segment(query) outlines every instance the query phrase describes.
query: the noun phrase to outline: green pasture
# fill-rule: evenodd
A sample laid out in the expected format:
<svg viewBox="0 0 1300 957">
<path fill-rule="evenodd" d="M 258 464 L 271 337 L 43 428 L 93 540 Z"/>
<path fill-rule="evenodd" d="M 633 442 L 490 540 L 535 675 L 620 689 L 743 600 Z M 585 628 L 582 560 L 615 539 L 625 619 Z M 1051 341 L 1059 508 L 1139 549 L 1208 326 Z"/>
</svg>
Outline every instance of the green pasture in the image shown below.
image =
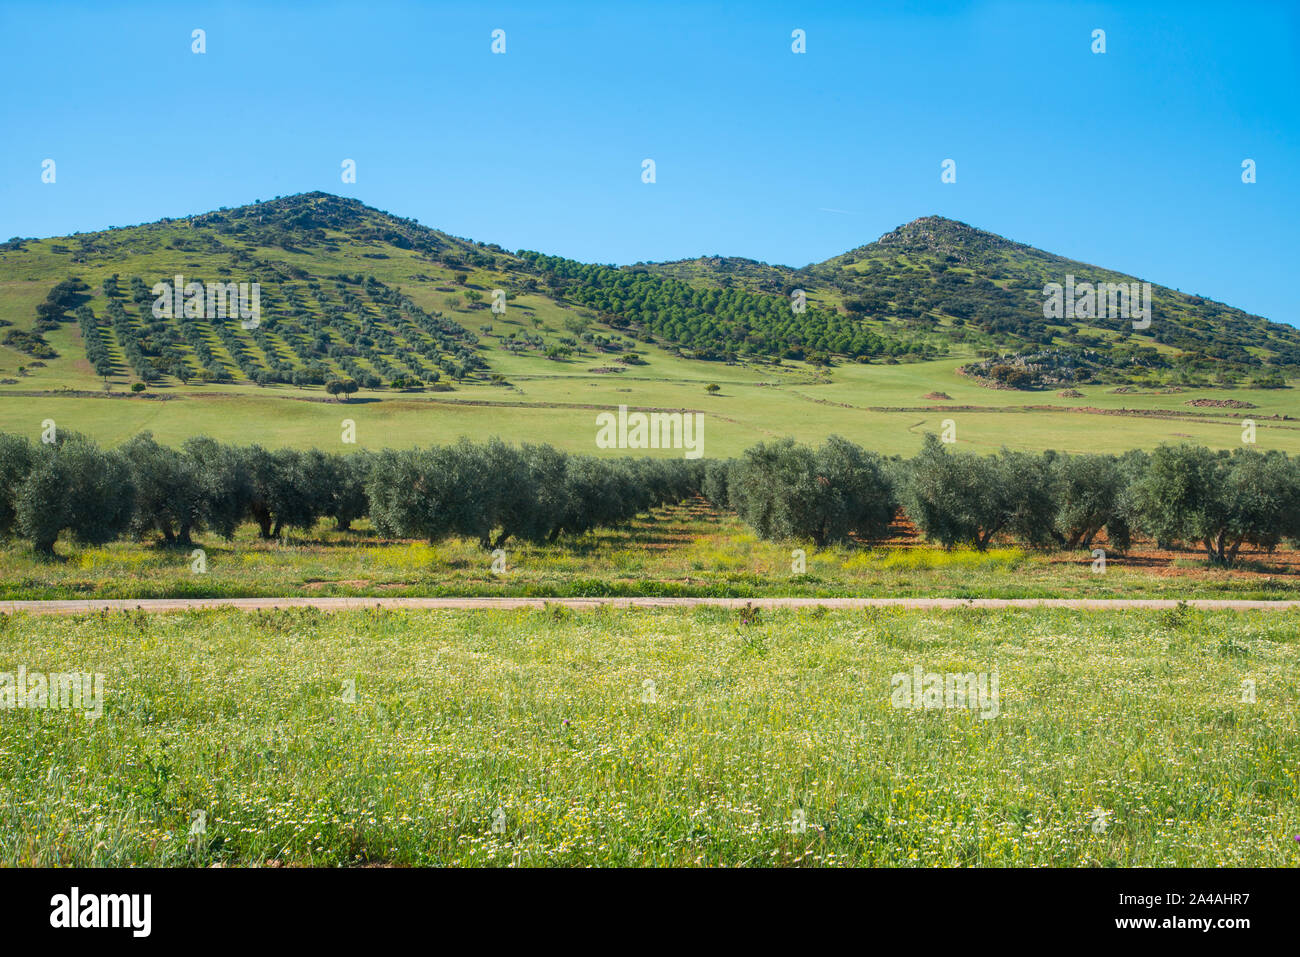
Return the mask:
<svg viewBox="0 0 1300 957">
<path fill-rule="evenodd" d="M 569 866 L 1297 866 L 1300 738 L 1295 614 L 1018 611 L 566 611 L 218 613 L 0 617 L 0 672 L 102 674 L 101 715 L 49 708 L 0 709 L 0 863 L 24 866 L 394 865 Z M 897 677 L 922 673 L 997 676 L 997 696 L 927 708 L 897 707 Z"/>
</svg>

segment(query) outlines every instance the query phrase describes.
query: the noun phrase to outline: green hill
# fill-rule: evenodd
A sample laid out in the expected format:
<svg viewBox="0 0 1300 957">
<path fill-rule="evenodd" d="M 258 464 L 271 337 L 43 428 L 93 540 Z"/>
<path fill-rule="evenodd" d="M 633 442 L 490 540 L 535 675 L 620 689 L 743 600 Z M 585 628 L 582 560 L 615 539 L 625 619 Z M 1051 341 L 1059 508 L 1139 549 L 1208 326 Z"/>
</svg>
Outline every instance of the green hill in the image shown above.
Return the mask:
<svg viewBox="0 0 1300 957">
<path fill-rule="evenodd" d="M 1151 291 L 1151 325 L 1137 332 L 1128 318 L 1044 319 L 1044 285 L 1065 282 L 1067 275 L 1092 283 L 1137 283 L 1139 278 L 1057 256 L 951 220 L 933 215 L 910 222 L 875 241 L 828 260 L 796 270 L 746 260 L 715 257 L 655 265 L 647 268 L 686 282 L 784 295 L 803 288 L 812 300 L 852 317 L 860 327 L 895 343 L 905 342 L 908 354 L 945 355 L 974 350 L 988 357 L 1016 354 L 1037 355 L 1044 362 L 1065 354 L 1091 373 L 1084 379 L 1118 383 L 1132 381 L 1230 384 L 1256 379 L 1278 385 L 1277 376 L 1293 374 L 1300 361 L 1300 330 L 1206 299 L 1153 284 Z M 814 338 L 811 328 L 800 344 L 812 352 L 844 354 L 845 350 L 833 339 Z"/>
<path fill-rule="evenodd" d="M 352 379 L 371 410 L 385 414 L 389 442 L 425 441 L 429 431 L 544 435 L 571 448 L 589 442 L 586 410 L 614 405 L 702 409 L 715 415 L 714 441 L 727 450 L 770 435 L 837 431 L 887 450 L 908 450 L 939 424 L 916 410 L 1001 417 L 969 439 L 978 445 L 1067 443 L 1081 415 L 1159 411 L 1167 420 L 1107 428 L 1111 444 L 1146 444 L 1165 435 L 1190 435 L 1213 446 L 1231 443 L 1213 430 L 1236 421 L 1237 413 L 1188 409 L 1192 397 L 1216 408 L 1249 407 L 1285 426 L 1286 394 L 1240 386 L 1281 386 L 1300 362 L 1300 331 L 1214 302 L 1153 285 L 1151 326 L 1138 332 L 1124 319 L 1044 319 L 1043 286 L 1072 274 L 1081 282 L 1131 282 L 1133 277 L 1071 261 L 937 216 L 920 219 L 838 257 L 798 269 L 723 256 L 616 268 L 462 239 L 348 199 L 317 192 L 153 223 L 45 239 L 15 239 L 0 245 L 0 425 L 27 428 L 56 397 L 87 430 L 115 440 L 139 424 L 175 434 L 222 428 L 236 399 L 279 431 L 267 441 L 305 442 L 316 411 L 282 403 L 287 398 L 324 402 L 327 381 Z M 155 285 L 178 277 L 206 284 L 259 283 L 261 311 L 257 323 L 198 315 L 154 316 Z M 143 384 L 146 399 L 188 399 L 142 409 L 102 402 Z M 1087 386 L 1087 409 L 1045 398 L 1042 389 Z M 1031 425 L 1009 423 L 1005 412 L 1038 410 Z M 1174 399 L 1169 388 L 1210 391 Z M 794 311 L 791 296 L 802 290 L 807 308 Z"/>
</svg>

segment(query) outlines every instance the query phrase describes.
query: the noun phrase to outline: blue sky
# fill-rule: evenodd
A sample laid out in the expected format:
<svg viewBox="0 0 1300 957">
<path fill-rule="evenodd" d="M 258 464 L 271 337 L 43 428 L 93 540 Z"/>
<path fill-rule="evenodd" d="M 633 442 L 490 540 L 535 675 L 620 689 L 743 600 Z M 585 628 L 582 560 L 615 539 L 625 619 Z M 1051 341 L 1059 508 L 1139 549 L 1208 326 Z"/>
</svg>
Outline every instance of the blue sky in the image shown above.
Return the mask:
<svg viewBox="0 0 1300 957">
<path fill-rule="evenodd" d="M 56 235 L 145 222 L 316 189 L 339 193 L 461 236 L 591 261 L 622 263 L 720 253 L 798 266 L 844 252 L 920 215 L 941 214 L 1041 247 L 1296 324 L 1300 315 L 1293 289 L 1300 208 L 1300 4 L 803 3 L 338 3 L 53 4 L 6 1 L 0 12 L 0 237 Z M 807 54 L 791 53 L 791 30 L 806 30 Z M 340 182 L 342 160 L 357 161 L 357 183 Z M 957 183 L 940 183 L 940 164 L 956 160 Z M 190 52 L 194 28 L 206 30 L 207 53 Z M 1257 161 L 1257 183 L 1240 182 L 1245 158 Z M 1091 32 L 1106 30 L 1106 54 L 1091 53 Z M 640 181 L 644 158 L 656 160 L 657 183 Z M 56 183 L 40 182 L 45 158 L 56 160 Z M 496 28 L 506 30 L 506 54 L 489 49 Z"/>
</svg>

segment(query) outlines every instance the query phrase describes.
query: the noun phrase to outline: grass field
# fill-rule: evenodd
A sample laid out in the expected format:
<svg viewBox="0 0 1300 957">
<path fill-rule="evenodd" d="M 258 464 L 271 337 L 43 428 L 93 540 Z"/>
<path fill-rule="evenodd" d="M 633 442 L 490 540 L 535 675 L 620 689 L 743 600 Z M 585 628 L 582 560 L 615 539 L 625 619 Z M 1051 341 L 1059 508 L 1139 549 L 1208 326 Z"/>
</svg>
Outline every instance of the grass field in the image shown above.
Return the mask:
<svg viewBox="0 0 1300 957">
<path fill-rule="evenodd" d="M 288 533 L 282 541 L 260 541 L 252 525 L 243 527 L 233 542 L 201 535 L 205 572 L 195 572 L 193 549 L 129 540 L 94 548 L 61 541 L 58 560 L 45 560 L 20 541 L 0 545 L 0 599 L 195 597 L 247 597 L 296 595 L 547 596 L 663 595 L 756 597 L 761 596 L 1199 598 L 1287 599 L 1300 597 L 1300 552 L 1244 552 L 1241 566 L 1230 570 L 1207 567 L 1202 552 L 1157 552 L 1141 543 L 1127 554 L 1109 554 L 1103 573 L 1094 572 L 1090 550 L 1037 553 L 1006 545 L 983 552 L 927 546 L 904 529 L 884 547 L 804 547 L 805 570 L 796 574 L 792 545 L 760 541 L 732 513 L 718 512 L 699 500 L 645 514 L 627 525 L 545 545 L 507 542 L 505 575 L 492 571 L 493 555 L 471 541 L 455 539 L 433 545 L 420 541 L 389 542 L 375 538 L 362 521 L 354 531 L 339 533 L 327 519 L 310 534 Z"/>
<path fill-rule="evenodd" d="M 513 378 L 514 388 L 467 384 L 453 392 L 426 396 L 360 392 L 350 403 L 330 401 L 320 389 L 197 386 L 153 391 L 149 397 L 61 395 L 53 391 L 19 395 L 19 385 L 0 392 L 0 430 L 37 437 L 46 418 L 112 446 L 143 430 L 152 430 L 160 441 L 176 444 L 197 433 L 225 441 L 342 450 L 342 420 L 356 422 L 356 447 L 376 448 L 450 443 L 461 436 L 547 442 L 569 451 L 605 455 L 595 445 L 597 412 L 617 407 L 687 409 L 705 413 L 704 456 L 733 457 L 757 442 L 788 435 L 813 442 L 835 433 L 884 454 L 914 455 L 926 432 L 940 433 L 946 418 L 956 423 L 957 446 L 987 452 L 1000 448 L 1119 452 L 1186 440 L 1221 449 L 1242 446 L 1242 418 L 1257 422 L 1257 448 L 1300 453 L 1300 426 L 1295 401 L 1291 390 L 1197 390 L 1171 394 L 1115 394 L 1105 387 L 1086 388 L 1083 399 L 983 389 L 954 374 L 955 360 L 894 366 L 848 365 L 836 368 L 826 384 L 793 375 L 769 380 L 766 370 L 734 369 L 665 356 L 665 366 L 618 376 L 565 370 L 542 358 L 515 360 L 539 366 L 530 378 Z M 1197 408 L 1186 404 L 1195 399 L 1250 401 L 1256 409 Z M 712 381 L 722 386 L 719 396 L 708 396 L 703 388 Z M 724 374 L 749 372 L 750 379 L 728 381 Z M 927 400 L 932 390 L 945 392 L 951 400 Z"/>
<path fill-rule="evenodd" d="M 1196 612 L 858 612 L 606 611 L 595 612 L 279 612 L 0 618 L 4 670 L 99 672 L 106 676 L 102 715 L 96 719 L 60 710 L 0 711 L 0 862 L 13 865 L 357 865 L 1056 865 L 1283 866 L 1300 864 L 1297 616 Z M 997 716 L 966 709 L 911 710 L 891 705 L 891 677 L 919 666 L 928 672 L 998 672 Z"/>
</svg>

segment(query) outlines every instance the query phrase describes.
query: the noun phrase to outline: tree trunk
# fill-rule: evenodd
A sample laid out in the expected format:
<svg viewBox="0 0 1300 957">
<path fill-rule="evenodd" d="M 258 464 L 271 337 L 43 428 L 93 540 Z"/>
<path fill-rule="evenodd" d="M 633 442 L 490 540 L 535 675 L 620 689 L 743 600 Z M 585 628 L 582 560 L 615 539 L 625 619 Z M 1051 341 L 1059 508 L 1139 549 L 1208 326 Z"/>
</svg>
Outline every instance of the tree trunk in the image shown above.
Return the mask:
<svg viewBox="0 0 1300 957">
<path fill-rule="evenodd" d="M 261 506 L 252 506 L 251 512 L 259 527 L 260 534 L 262 539 L 270 539 L 272 536 L 271 521 L 271 517 L 268 510 Z"/>
</svg>

